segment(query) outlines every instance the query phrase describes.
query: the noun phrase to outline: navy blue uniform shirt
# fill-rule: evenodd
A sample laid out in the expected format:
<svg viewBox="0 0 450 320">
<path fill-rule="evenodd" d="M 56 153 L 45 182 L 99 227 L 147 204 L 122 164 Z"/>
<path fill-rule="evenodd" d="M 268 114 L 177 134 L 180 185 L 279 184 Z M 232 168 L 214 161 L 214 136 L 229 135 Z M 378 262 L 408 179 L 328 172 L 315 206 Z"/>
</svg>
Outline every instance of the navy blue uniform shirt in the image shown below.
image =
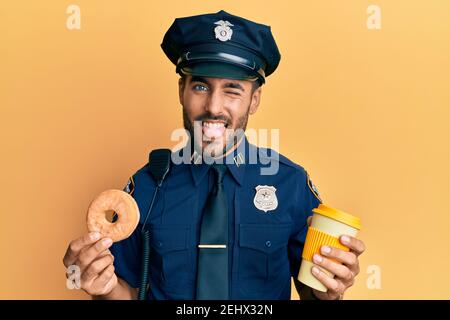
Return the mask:
<svg viewBox="0 0 450 320">
<path fill-rule="evenodd" d="M 260 148 L 250 144 L 245 137 L 239 150 L 244 150 L 232 164 L 227 164 L 228 171 L 224 179 L 224 186 L 228 197 L 229 237 L 229 299 L 275 299 L 289 300 L 291 293 L 291 277 L 297 277 L 300 266 L 302 252 L 307 231 L 307 219 L 321 202 L 316 190 L 304 169 L 283 156 L 270 149 Z M 149 299 L 195 299 L 197 258 L 202 211 L 213 184 L 213 171 L 207 163 L 172 164 L 170 171 L 163 184 L 147 222 L 147 226 L 151 235 Z M 156 186 L 154 180 L 149 172 L 147 164 L 133 175 L 126 189 L 136 200 L 141 214 L 140 224 L 129 238 L 115 244 L 111 247 L 117 276 L 125 280 L 131 287 L 138 288 L 141 274 L 141 252 L 142 248 L 140 231 Z M 277 166 L 276 174 L 268 175 L 262 174 L 261 169 L 270 167 Z M 264 203 L 264 196 L 272 197 L 269 202 Z M 265 189 L 257 192 L 257 187 Z M 180 155 L 185 151 L 181 148 Z"/>
</svg>

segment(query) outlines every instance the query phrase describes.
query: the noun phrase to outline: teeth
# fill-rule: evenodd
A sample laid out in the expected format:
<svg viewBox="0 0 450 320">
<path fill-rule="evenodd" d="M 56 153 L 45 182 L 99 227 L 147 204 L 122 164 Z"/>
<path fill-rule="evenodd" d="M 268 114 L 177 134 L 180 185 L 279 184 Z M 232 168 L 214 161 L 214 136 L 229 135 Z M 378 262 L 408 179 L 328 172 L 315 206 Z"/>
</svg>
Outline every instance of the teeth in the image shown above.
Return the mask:
<svg viewBox="0 0 450 320">
<path fill-rule="evenodd" d="M 224 123 L 215 123 L 207 122 L 203 122 L 203 125 L 209 128 L 219 128 L 224 127 Z"/>
</svg>

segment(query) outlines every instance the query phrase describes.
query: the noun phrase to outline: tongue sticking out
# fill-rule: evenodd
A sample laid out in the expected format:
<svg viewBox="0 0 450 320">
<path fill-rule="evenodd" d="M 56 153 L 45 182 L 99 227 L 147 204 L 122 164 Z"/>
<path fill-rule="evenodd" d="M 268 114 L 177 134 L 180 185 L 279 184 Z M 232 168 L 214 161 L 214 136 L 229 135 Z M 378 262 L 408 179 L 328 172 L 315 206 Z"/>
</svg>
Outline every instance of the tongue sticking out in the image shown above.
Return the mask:
<svg viewBox="0 0 450 320">
<path fill-rule="evenodd" d="M 225 128 L 224 126 L 214 127 L 209 127 L 204 125 L 202 129 L 203 129 L 203 134 L 208 138 L 220 138 L 223 134 L 225 130 Z"/>
</svg>

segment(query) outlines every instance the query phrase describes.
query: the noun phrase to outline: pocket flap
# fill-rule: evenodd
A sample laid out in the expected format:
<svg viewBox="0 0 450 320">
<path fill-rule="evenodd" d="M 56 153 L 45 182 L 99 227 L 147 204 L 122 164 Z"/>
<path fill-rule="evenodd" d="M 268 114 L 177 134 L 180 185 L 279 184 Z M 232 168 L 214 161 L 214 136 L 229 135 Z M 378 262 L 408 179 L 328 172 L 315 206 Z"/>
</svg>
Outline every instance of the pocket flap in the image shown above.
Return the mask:
<svg viewBox="0 0 450 320">
<path fill-rule="evenodd" d="M 162 253 L 173 251 L 181 250 L 185 250 L 187 247 L 187 238 L 188 234 L 189 226 L 183 225 L 162 225 L 160 226 L 155 226 L 150 230 L 151 244 L 152 246 L 157 252 Z"/>
<path fill-rule="evenodd" d="M 265 252 L 270 254 L 280 248 L 287 245 L 289 237 L 291 226 L 290 224 L 240 224 L 239 242 L 241 247 L 246 247 Z"/>
</svg>

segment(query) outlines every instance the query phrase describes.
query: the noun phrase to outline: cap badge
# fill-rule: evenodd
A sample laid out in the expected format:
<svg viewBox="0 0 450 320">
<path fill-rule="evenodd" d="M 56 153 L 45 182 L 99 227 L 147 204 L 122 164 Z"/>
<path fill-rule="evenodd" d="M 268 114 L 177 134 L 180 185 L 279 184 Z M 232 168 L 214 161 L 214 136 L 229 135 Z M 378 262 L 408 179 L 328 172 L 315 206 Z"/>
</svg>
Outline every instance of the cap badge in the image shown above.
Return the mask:
<svg viewBox="0 0 450 320">
<path fill-rule="evenodd" d="M 229 27 L 234 26 L 234 25 L 227 21 L 225 21 L 221 20 L 216 22 L 213 24 L 217 25 L 214 30 L 215 34 L 215 38 L 218 39 L 223 42 L 230 40 L 233 33 L 233 30 Z"/>
<path fill-rule="evenodd" d="M 265 212 L 269 211 L 274 210 L 276 209 L 278 205 L 278 201 L 275 192 L 276 192 L 276 188 L 272 186 L 263 185 L 259 185 L 255 187 L 256 191 L 256 193 L 253 201 L 256 208 Z"/>
</svg>

